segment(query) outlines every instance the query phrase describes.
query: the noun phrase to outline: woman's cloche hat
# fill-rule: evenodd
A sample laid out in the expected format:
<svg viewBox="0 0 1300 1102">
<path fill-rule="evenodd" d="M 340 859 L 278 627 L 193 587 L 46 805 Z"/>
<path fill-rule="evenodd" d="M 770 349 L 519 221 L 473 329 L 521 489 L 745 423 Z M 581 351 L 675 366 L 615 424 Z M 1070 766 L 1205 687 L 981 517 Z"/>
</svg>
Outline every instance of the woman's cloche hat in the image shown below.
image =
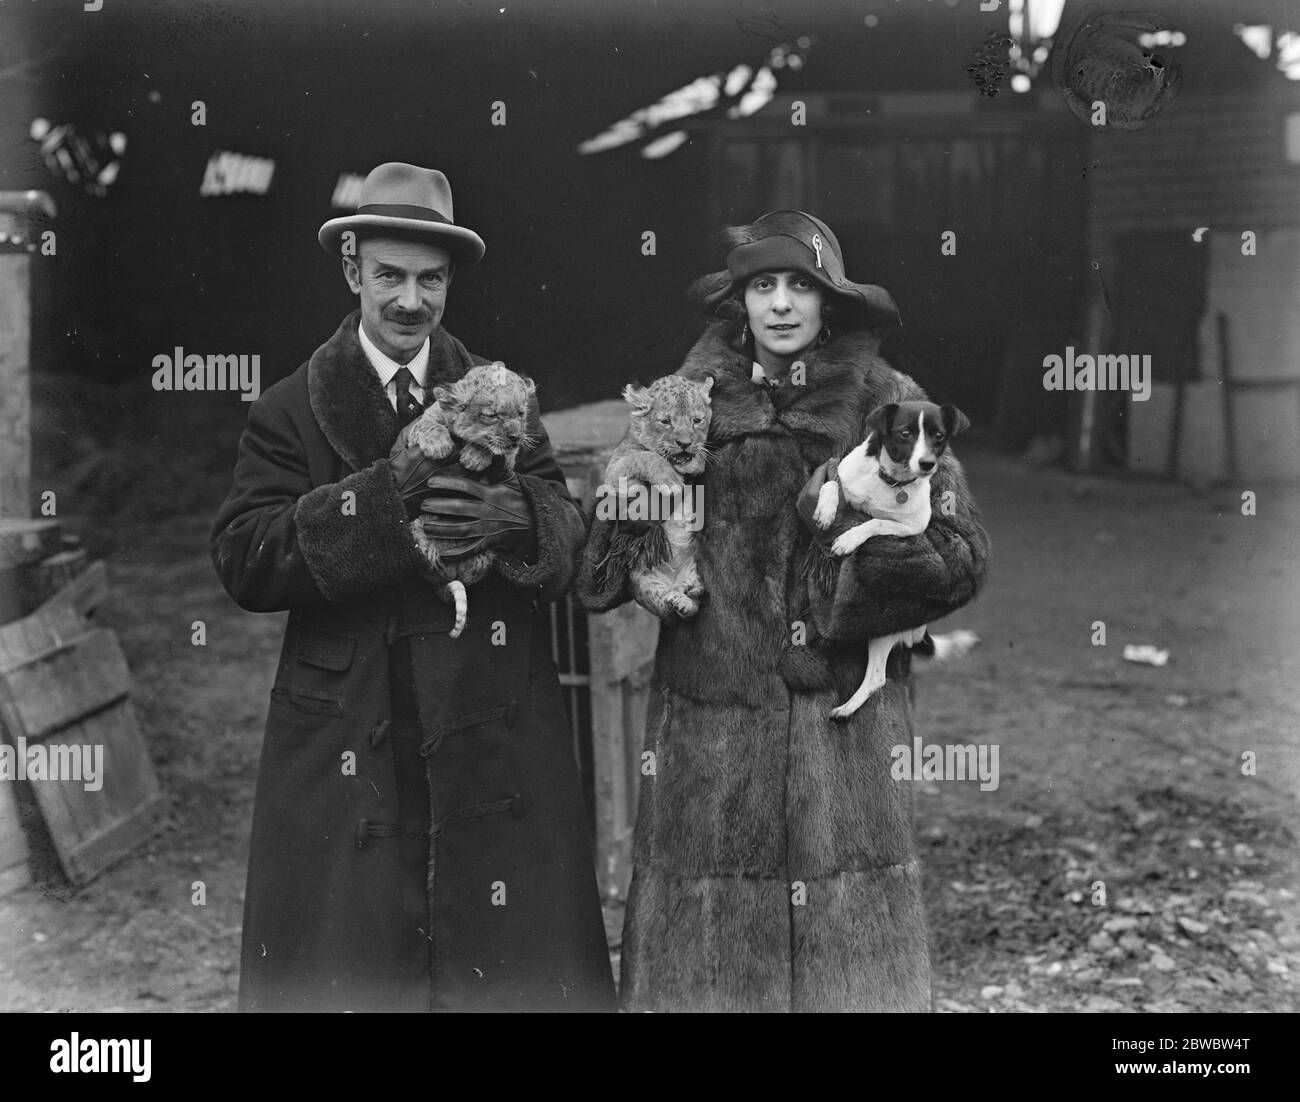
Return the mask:
<svg viewBox="0 0 1300 1102">
<path fill-rule="evenodd" d="M 379 233 L 387 231 L 395 236 L 420 238 L 448 249 L 455 263 L 462 266 L 476 263 L 485 254 L 485 244 L 473 230 L 454 224 L 451 188 L 446 177 L 441 171 L 391 161 L 372 169 L 362 185 L 356 214 L 327 220 L 320 228 L 317 240 L 330 255 L 339 256 L 342 236 L 349 229 L 359 236 L 364 232 Z"/>
<path fill-rule="evenodd" d="M 726 270 L 702 277 L 693 284 L 687 296 L 708 313 L 714 313 L 716 307 L 754 276 L 763 271 L 797 270 L 811 277 L 827 292 L 870 326 L 902 325 L 897 306 L 888 291 L 877 285 L 856 283 L 846 276 L 839 242 L 826 223 L 802 211 L 782 210 L 763 215 L 751 225 L 723 227 L 722 238 L 726 251 Z"/>
</svg>

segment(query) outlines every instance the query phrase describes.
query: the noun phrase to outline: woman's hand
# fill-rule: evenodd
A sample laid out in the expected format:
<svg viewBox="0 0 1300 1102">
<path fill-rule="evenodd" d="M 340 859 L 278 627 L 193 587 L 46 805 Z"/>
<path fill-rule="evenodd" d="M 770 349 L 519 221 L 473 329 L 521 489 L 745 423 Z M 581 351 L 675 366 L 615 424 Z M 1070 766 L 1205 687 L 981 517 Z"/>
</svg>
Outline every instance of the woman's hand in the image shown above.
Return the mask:
<svg viewBox="0 0 1300 1102">
<path fill-rule="evenodd" d="M 821 491 L 829 475 L 831 465 L 836 460 L 828 460 L 817 467 L 801 491 L 796 503 L 797 512 L 803 522 L 812 534 L 819 539 L 827 538 L 830 526 L 824 528 L 816 523 L 815 516 Z"/>
</svg>

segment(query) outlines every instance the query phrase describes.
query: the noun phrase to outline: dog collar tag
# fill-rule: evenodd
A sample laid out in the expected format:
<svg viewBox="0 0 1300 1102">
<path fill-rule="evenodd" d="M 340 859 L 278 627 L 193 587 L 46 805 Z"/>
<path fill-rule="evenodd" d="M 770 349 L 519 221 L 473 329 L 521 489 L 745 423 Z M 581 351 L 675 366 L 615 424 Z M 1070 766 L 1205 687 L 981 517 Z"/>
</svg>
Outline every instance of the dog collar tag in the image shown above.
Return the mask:
<svg viewBox="0 0 1300 1102">
<path fill-rule="evenodd" d="M 896 502 L 899 504 L 904 504 L 909 500 L 909 496 L 908 492 L 904 490 L 900 490 L 896 496 Z"/>
</svg>

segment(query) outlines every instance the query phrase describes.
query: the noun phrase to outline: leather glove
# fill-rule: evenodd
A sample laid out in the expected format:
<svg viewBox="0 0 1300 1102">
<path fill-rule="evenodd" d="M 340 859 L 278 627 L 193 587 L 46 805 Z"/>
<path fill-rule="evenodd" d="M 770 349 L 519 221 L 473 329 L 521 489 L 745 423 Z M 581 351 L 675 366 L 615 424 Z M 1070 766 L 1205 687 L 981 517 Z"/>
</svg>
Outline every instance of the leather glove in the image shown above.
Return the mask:
<svg viewBox="0 0 1300 1102">
<path fill-rule="evenodd" d="M 462 476 L 479 478 L 489 481 L 499 481 L 506 478 L 503 461 L 498 458 L 484 471 L 471 475 L 459 463 L 459 448 L 453 450 L 448 456 L 438 459 L 427 458 L 420 449 L 407 443 L 410 429 L 409 425 L 402 429 L 391 448 L 389 457 L 390 473 L 408 518 L 414 520 L 420 515 L 422 502 L 433 493 L 428 480 L 435 474 L 442 471 L 455 472 Z"/>
<path fill-rule="evenodd" d="M 488 482 L 469 477 L 458 465 L 455 471 L 448 466 L 436 471 L 425 480 L 427 495 L 420 503 L 418 517 L 426 536 L 436 541 L 439 553 L 446 561 L 453 562 L 489 549 L 512 550 L 526 549 L 530 545 L 535 522 L 517 473 L 498 481 Z"/>
<path fill-rule="evenodd" d="M 401 430 L 390 452 L 389 458 L 390 472 L 399 496 L 402 500 L 408 519 L 414 519 L 419 516 L 421 503 L 430 493 L 427 482 L 434 472 L 450 466 L 459 467 L 457 451 L 441 459 L 429 459 L 418 447 L 407 444 L 409 425 Z"/>
</svg>

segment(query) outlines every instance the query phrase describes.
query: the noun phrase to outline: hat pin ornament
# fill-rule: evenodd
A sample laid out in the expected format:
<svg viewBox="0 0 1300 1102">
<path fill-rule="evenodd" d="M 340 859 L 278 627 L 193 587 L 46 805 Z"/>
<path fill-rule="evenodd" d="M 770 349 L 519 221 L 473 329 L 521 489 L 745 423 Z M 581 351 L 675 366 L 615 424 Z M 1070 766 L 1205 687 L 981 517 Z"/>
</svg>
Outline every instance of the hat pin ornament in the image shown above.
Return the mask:
<svg viewBox="0 0 1300 1102">
<path fill-rule="evenodd" d="M 816 254 L 816 265 L 819 269 L 823 267 L 821 256 L 822 242 L 820 235 L 815 233 L 812 239 L 812 244 Z"/>
</svg>

